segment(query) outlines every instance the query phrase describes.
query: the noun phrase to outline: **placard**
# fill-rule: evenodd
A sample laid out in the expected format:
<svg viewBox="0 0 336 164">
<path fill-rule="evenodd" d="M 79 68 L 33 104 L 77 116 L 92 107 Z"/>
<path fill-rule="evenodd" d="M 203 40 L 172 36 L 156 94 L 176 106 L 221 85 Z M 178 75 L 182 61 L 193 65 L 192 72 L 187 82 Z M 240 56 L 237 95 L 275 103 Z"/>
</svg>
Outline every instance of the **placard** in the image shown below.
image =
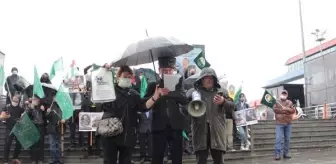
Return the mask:
<svg viewBox="0 0 336 164">
<path fill-rule="evenodd" d="M 102 118 L 103 114 L 103 112 L 80 112 L 79 115 L 79 131 L 96 131 L 99 122 Z"/>
<path fill-rule="evenodd" d="M 258 122 L 257 112 L 256 109 L 251 108 L 247 108 L 249 109 L 246 109 L 238 111 L 235 112 L 235 122 L 237 127 L 244 126 L 248 125 L 257 124 Z"/>
<path fill-rule="evenodd" d="M 93 71 L 91 76 L 92 88 L 91 101 L 94 103 L 99 103 L 110 102 L 116 99 L 114 84 L 113 76 L 112 72 L 108 70 L 105 68 L 100 68 L 99 70 Z"/>
</svg>

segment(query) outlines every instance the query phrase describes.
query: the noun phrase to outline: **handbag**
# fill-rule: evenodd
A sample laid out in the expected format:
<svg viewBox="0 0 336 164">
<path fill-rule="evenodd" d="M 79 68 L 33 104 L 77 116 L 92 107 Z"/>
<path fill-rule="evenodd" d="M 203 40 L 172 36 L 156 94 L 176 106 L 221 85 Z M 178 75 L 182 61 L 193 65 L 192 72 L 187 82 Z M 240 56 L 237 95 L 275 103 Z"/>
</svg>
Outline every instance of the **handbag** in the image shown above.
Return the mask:
<svg viewBox="0 0 336 164">
<path fill-rule="evenodd" d="M 124 131 L 122 122 L 123 122 L 124 117 L 127 116 L 128 110 L 128 104 L 125 111 L 124 109 L 123 115 L 121 119 L 117 117 L 113 117 L 100 120 L 97 129 L 97 133 L 102 136 L 107 137 L 111 137 L 116 136 L 120 134 Z"/>
</svg>

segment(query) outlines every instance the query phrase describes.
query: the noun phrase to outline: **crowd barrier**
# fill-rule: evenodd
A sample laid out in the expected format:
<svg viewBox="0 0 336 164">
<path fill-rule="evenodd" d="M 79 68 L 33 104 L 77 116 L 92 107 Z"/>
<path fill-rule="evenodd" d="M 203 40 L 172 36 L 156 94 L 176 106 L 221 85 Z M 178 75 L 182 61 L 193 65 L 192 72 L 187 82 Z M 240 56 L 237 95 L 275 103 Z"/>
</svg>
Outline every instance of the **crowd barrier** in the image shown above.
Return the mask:
<svg viewBox="0 0 336 164">
<path fill-rule="evenodd" d="M 324 104 L 321 105 L 311 106 L 303 108 L 302 109 L 307 118 L 304 119 L 332 119 L 336 117 L 336 102 L 332 103 Z"/>
</svg>

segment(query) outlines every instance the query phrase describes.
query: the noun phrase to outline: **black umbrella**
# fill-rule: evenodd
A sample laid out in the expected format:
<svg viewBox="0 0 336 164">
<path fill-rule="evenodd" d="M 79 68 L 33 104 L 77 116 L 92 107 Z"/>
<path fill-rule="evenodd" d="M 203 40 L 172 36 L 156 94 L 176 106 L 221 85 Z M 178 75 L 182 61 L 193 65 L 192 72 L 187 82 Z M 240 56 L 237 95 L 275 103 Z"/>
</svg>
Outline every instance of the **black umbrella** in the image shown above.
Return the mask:
<svg viewBox="0 0 336 164">
<path fill-rule="evenodd" d="M 125 65 L 131 66 L 149 63 L 152 62 L 157 61 L 159 57 L 165 56 L 165 54 L 170 54 L 168 55 L 174 54 L 173 58 L 174 57 L 187 53 L 193 49 L 193 46 L 191 46 L 172 37 L 151 37 L 153 38 L 148 38 L 129 45 L 119 60 L 112 63 L 113 68 L 114 67 L 119 67 Z M 170 52 L 171 53 L 166 53 L 166 52 Z"/>
</svg>

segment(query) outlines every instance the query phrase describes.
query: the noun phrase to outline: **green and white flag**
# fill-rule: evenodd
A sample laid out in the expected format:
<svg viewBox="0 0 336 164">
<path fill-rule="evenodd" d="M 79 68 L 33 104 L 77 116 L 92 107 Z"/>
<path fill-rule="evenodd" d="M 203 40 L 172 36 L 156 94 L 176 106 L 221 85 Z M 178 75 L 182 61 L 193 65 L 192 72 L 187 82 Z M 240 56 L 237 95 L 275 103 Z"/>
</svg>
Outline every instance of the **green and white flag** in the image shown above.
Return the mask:
<svg viewBox="0 0 336 164">
<path fill-rule="evenodd" d="M 142 76 L 141 79 L 140 96 L 142 99 L 145 95 L 147 90 L 147 85 L 148 87 L 147 81 L 145 76 Z"/>
<path fill-rule="evenodd" d="M 62 119 L 65 120 L 70 119 L 68 118 L 72 117 L 74 109 L 72 102 L 72 100 L 69 94 L 69 93 L 64 90 L 63 85 L 60 85 L 60 87 L 57 92 L 56 97 L 56 101 L 60 108 L 62 112 Z"/>
<path fill-rule="evenodd" d="M 242 87 L 241 85 L 235 94 L 234 99 L 234 104 L 237 104 L 239 102 L 240 98 L 239 97 L 242 92 Z"/>
<path fill-rule="evenodd" d="M 273 107 L 276 103 L 276 99 L 266 90 L 265 91 L 262 98 L 261 99 L 261 104 L 265 105 L 266 106 L 273 109 Z"/>
<path fill-rule="evenodd" d="M 2 87 L 5 83 L 5 76 L 4 67 L 2 66 L 0 66 L 0 84 Z"/>
<path fill-rule="evenodd" d="M 17 139 L 20 143 L 23 148 L 26 149 L 30 148 L 33 145 L 40 139 L 40 134 L 35 125 L 26 113 L 24 113 L 22 117 L 14 126 L 11 132 L 12 133 L 16 136 Z"/>
<path fill-rule="evenodd" d="M 37 70 L 36 66 L 34 66 L 34 81 L 33 90 L 33 94 L 37 95 L 40 98 L 44 98 L 45 96 L 42 85 L 40 81 L 40 80 Z"/>
<path fill-rule="evenodd" d="M 204 68 L 210 67 L 211 66 L 206 59 L 203 53 L 200 53 L 194 60 L 194 61 L 198 68 L 202 70 Z"/>
<path fill-rule="evenodd" d="M 63 61 L 61 57 L 60 59 L 59 59 L 54 62 L 50 71 L 50 75 L 49 73 L 50 80 L 55 77 L 57 73 L 62 72 L 63 72 L 64 68 L 63 67 Z"/>
</svg>

